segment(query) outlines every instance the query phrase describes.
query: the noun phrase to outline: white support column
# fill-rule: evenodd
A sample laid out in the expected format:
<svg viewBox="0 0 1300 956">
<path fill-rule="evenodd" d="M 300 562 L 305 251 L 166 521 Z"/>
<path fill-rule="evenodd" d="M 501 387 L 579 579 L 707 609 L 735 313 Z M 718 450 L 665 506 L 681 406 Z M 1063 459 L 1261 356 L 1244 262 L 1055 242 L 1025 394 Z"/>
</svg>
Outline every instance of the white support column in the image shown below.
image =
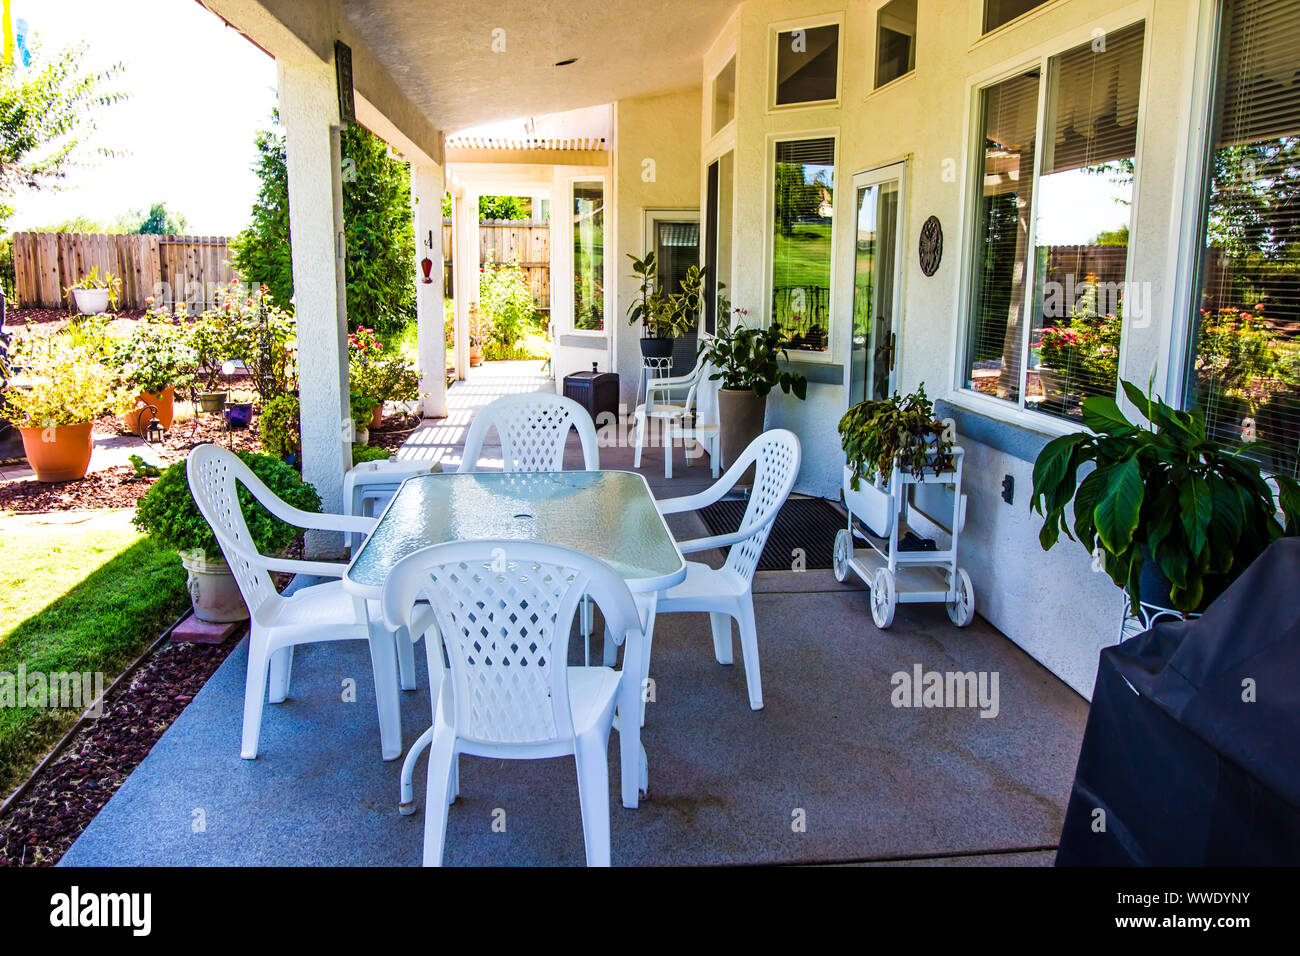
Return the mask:
<svg viewBox="0 0 1300 956">
<path fill-rule="evenodd" d="M 281 61 L 278 66 L 280 120 L 286 131 L 287 163 L 295 314 L 297 324 L 299 385 L 304 478 L 317 488 L 325 511 L 342 511 L 342 475 L 351 465 L 351 423 L 348 400 L 346 291 L 343 251 L 343 226 L 338 104 L 334 68 L 330 62 L 290 63 Z M 342 549 L 340 535 L 313 532 L 308 536 L 307 549 L 314 555 Z"/>
<path fill-rule="evenodd" d="M 443 173 L 439 167 L 411 163 L 411 189 L 417 256 L 417 341 L 418 363 L 421 377 L 422 415 L 427 418 L 444 418 L 447 414 L 446 396 L 442 224 Z M 418 260 L 431 259 L 430 282 L 425 284 Z"/>
<path fill-rule="evenodd" d="M 468 329 L 470 304 L 479 301 L 479 261 L 478 194 L 465 190 L 455 198 L 453 206 L 453 271 L 456 311 L 455 338 L 457 372 L 462 377 L 467 377 L 470 365 Z"/>
</svg>

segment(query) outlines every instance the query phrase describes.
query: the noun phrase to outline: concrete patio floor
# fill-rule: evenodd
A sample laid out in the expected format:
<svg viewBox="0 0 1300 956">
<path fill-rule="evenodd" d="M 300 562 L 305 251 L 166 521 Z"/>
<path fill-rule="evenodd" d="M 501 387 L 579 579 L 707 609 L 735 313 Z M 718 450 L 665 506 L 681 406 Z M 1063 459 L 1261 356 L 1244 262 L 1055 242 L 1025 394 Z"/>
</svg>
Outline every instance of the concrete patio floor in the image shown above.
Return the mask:
<svg viewBox="0 0 1300 956">
<path fill-rule="evenodd" d="M 749 711 L 742 667 L 715 663 L 706 615 L 664 615 L 657 620 L 652 670 L 657 685 L 643 737 L 650 763 L 650 794 L 634 812 L 619 805 L 617 742 L 610 749 L 612 852 L 615 865 L 789 863 L 1051 864 L 1088 709 L 1084 700 L 979 617 L 970 628 L 956 629 L 939 606 L 901 606 L 889 632 L 873 627 L 862 586 L 839 585 L 829 571 L 759 572 L 755 591 L 766 708 Z M 62 865 L 416 865 L 421 858 L 425 764 L 416 771 L 416 816 L 397 814 L 399 763 L 380 760 L 368 656 L 361 643 L 304 646 L 297 651 L 290 700 L 265 710 L 260 758 L 245 762 L 237 755 L 246 647 L 234 652 L 65 856 Z M 446 864 L 580 865 L 584 858 L 573 760 L 513 762 L 463 758 L 460 797 L 449 812 Z M 1000 693 L 997 717 L 983 718 L 975 708 L 895 708 L 892 675 L 921 670 L 997 673 Z M 408 451 L 455 465 L 468 417 L 498 389 L 533 390 L 505 370 L 489 368 L 451 391 L 452 416 L 414 433 Z M 658 497 L 689 493 L 710 484 L 706 460 L 685 469 L 678 448 L 677 478 L 664 482 L 661 449 L 648 449 L 642 467 Z M 421 655 L 419 688 L 403 695 L 403 739 L 408 747 L 429 723 L 429 701 Z M 630 469 L 631 448 L 601 448 L 603 466 Z M 702 522 L 689 514 L 670 521 L 679 537 L 704 534 Z M 356 680 L 356 701 L 343 702 L 345 681 Z"/>
</svg>

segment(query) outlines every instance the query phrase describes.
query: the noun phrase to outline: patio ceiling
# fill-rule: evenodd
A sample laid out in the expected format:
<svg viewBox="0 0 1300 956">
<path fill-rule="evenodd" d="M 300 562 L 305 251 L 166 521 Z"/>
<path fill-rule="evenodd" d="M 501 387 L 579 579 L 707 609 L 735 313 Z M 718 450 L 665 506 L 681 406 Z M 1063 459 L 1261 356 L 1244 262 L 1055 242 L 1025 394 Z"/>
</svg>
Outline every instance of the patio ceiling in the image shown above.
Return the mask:
<svg viewBox="0 0 1300 956">
<path fill-rule="evenodd" d="M 610 0 L 597 4 L 568 0 L 540 5 L 507 0 L 343 0 L 343 10 L 349 29 L 359 35 L 414 105 L 441 129 L 452 131 L 514 117 L 552 113 L 691 86 L 700 76 L 703 53 L 738 4 L 733 0 L 665 0 L 651 5 L 633 0 Z M 505 52 L 494 52 L 493 39 L 504 36 Z M 576 57 L 574 64 L 557 68 L 556 62 Z"/>
</svg>

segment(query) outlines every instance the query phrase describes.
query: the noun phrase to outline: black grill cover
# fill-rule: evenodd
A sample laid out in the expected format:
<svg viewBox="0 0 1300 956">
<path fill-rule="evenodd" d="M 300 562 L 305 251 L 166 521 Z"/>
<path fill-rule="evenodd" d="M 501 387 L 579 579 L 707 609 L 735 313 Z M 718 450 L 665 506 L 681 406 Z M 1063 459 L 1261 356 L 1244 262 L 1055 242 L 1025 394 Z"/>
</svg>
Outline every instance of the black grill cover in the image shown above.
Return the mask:
<svg viewBox="0 0 1300 956">
<path fill-rule="evenodd" d="M 1168 621 L 1101 653 L 1095 690 L 1057 857 L 1057 865 L 1257 865 L 1300 864 L 1300 538 L 1283 538 L 1271 546 L 1197 621 Z M 1093 832 L 1097 809 L 1105 810 L 1105 832 Z M 1246 679 L 1254 681 L 1254 703 L 1243 700 Z"/>
</svg>

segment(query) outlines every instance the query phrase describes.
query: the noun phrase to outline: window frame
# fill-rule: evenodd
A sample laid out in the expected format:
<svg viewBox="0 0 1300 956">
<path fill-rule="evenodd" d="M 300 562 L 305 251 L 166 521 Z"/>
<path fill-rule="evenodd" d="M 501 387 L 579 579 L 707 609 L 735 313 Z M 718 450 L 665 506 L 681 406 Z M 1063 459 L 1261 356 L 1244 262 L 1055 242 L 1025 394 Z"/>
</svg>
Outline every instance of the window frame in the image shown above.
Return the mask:
<svg viewBox="0 0 1300 956">
<path fill-rule="evenodd" d="M 786 113 L 793 110 L 838 108 L 843 98 L 845 29 L 844 14 L 840 12 L 819 17 L 809 17 L 770 23 L 767 50 L 767 79 L 766 112 L 768 115 Z M 787 104 L 777 104 L 777 50 L 780 34 L 800 29 L 812 29 L 835 25 L 837 33 L 836 96 L 830 99 Z"/>
<path fill-rule="evenodd" d="M 706 93 L 709 125 L 707 130 L 706 141 L 721 136 L 736 126 L 738 116 L 739 84 L 738 61 L 737 52 L 733 46 L 729 55 L 723 57 L 721 65 L 709 73 L 710 79 Z M 716 121 L 717 97 L 717 85 L 721 76 L 730 67 L 732 71 L 732 108 L 730 120 L 719 126 Z"/>
<path fill-rule="evenodd" d="M 1001 82 L 1033 70 L 1038 70 L 1037 141 L 1043 143 L 1051 60 L 1089 42 L 1098 28 L 1110 33 L 1143 24 L 1143 54 L 1139 85 L 1139 103 L 1135 134 L 1135 172 L 1128 224 L 1131 238 L 1136 235 L 1141 198 L 1141 184 L 1148 112 L 1152 11 L 1146 7 L 1130 8 L 1100 21 L 1055 36 L 1018 57 L 967 78 L 967 104 L 962 211 L 958 313 L 952 345 L 953 371 L 948 399 L 956 406 L 1055 437 L 1077 431 L 1080 423 L 1026 407 L 1025 397 L 1033 310 L 1038 290 L 1031 286 L 1023 304 L 1019 389 L 1016 402 L 985 395 L 966 385 L 967 357 L 973 301 L 974 257 L 979 241 L 975 234 L 982 191 L 976 171 L 983 168 L 981 98 L 983 91 Z M 1035 250 L 1042 155 L 1041 148 L 1035 157 L 1035 187 L 1029 217 L 1028 249 Z M 1131 323 L 1122 323 L 1116 394 L 1123 401 L 1118 380 L 1126 375 L 1124 363 L 1130 351 Z M 1125 280 L 1131 283 L 1136 245 L 1131 239 L 1126 251 Z M 1050 1 L 1003 26 L 1009 26 L 1057 5 Z"/>
<path fill-rule="evenodd" d="M 774 255 L 776 143 L 831 138 L 834 142 L 833 164 L 834 178 L 832 206 L 831 245 L 829 261 L 827 314 L 828 318 L 827 349 L 822 352 L 797 350 L 789 353 L 789 362 L 799 364 L 838 365 L 842 361 L 843 351 L 840 328 L 844 324 L 837 314 L 838 239 L 837 230 L 841 208 L 840 196 L 842 184 L 841 153 L 841 131 L 839 126 L 766 133 L 764 178 L 765 204 L 763 242 L 763 299 L 759 327 L 765 328 L 770 325 L 775 261 Z M 755 324 L 753 314 L 751 309 L 751 324 Z"/>
<path fill-rule="evenodd" d="M 567 236 L 569 275 L 567 330 L 568 334 L 601 338 L 613 335 L 612 306 L 609 290 L 613 289 L 612 265 L 609 253 L 610 214 L 610 192 L 609 177 L 607 173 L 573 174 L 567 177 L 565 229 Z M 603 294 L 603 325 L 601 329 L 583 329 L 576 325 L 576 303 L 572 287 L 577 268 L 575 251 L 576 231 L 573 223 L 575 195 L 575 186 L 579 183 L 590 183 L 599 182 L 602 188 L 604 221 L 602 229 L 602 283 L 605 290 Z M 554 206 L 551 213 L 554 220 Z"/>
</svg>

